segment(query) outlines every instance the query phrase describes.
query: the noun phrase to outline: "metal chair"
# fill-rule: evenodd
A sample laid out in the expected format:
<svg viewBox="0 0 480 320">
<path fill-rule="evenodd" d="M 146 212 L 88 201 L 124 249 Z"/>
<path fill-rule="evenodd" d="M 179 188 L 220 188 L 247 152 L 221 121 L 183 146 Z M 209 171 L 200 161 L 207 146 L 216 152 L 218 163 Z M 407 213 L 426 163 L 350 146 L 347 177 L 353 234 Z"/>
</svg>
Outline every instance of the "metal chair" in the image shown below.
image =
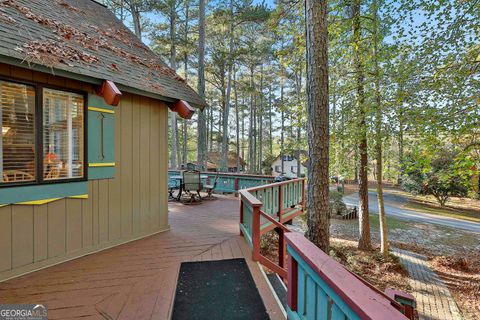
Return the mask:
<svg viewBox="0 0 480 320">
<path fill-rule="evenodd" d="M 179 189 L 180 186 L 177 180 L 168 178 L 168 190 L 169 200 L 171 199 L 175 199 L 173 192 L 178 189 Z"/>
<path fill-rule="evenodd" d="M 190 203 L 194 202 L 196 197 L 197 195 L 200 202 L 202 199 L 200 195 L 200 192 L 202 188 L 202 185 L 199 171 L 191 170 L 187 170 L 182 172 L 183 178 L 182 188 L 189 197 L 190 195 Z"/>
<path fill-rule="evenodd" d="M 214 180 L 213 184 L 206 184 L 204 187 L 205 191 L 207 194 L 206 200 L 207 199 L 213 199 L 212 194 L 217 185 L 219 177 L 219 175 L 217 174 L 214 179 Z"/>
</svg>

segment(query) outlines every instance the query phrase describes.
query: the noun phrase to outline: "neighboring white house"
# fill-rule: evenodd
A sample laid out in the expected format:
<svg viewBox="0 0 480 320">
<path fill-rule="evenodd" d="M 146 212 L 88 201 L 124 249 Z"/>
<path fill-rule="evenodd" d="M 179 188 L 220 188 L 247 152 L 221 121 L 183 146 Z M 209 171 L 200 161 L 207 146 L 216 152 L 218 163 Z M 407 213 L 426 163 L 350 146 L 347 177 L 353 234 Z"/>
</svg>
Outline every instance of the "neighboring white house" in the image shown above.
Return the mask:
<svg viewBox="0 0 480 320">
<path fill-rule="evenodd" d="M 281 157 L 277 156 L 273 161 L 271 165 L 272 175 L 276 177 L 282 175 L 290 178 L 294 178 L 298 176 L 297 174 L 298 164 L 296 157 L 288 155 L 284 155 L 283 158 L 284 167 L 284 171 L 282 174 L 282 164 Z M 300 175 L 306 174 L 306 169 L 307 169 L 305 165 L 301 163 L 300 166 Z"/>
</svg>

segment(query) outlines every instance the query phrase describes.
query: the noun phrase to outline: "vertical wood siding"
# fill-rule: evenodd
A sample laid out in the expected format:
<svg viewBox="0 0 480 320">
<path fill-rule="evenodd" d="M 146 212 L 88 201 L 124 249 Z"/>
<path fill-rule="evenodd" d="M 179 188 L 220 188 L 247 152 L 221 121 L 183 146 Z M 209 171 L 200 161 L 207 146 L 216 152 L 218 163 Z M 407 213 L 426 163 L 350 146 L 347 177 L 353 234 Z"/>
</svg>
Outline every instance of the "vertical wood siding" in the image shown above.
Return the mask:
<svg viewBox="0 0 480 320">
<path fill-rule="evenodd" d="M 0 281 L 24 273 L 168 229 L 167 182 L 168 169 L 167 165 L 167 107 L 162 103 L 152 99 L 125 93 L 119 106 L 115 108 L 116 129 L 115 134 L 115 146 L 116 178 L 107 180 L 94 180 L 89 182 L 88 199 L 79 199 L 67 198 L 41 205 L 11 205 L 0 208 Z M 63 78 L 0 64 L 0 75 L 31 81 L 41 81 L 49 84 L 92 92 L 91 86 Z"/>
</svg>

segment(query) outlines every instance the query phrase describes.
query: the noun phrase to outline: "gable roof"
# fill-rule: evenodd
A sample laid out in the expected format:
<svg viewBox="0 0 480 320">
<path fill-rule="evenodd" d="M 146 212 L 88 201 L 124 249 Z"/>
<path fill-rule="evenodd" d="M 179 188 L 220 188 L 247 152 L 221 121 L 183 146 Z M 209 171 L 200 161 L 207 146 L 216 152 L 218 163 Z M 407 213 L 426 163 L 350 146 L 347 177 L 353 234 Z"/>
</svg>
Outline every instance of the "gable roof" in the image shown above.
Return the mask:
<svg viewBox="0 0 480 320">
<path fill-rule="evenodd" d="M 105 6 L 90 0 L 0 0 L 0 62 L 21 65 L 29 68 L 43 70 L 88 82 L 100 84 L 102 80 L 111 80 L 122 90 L 167 101 L 184 100 L 197 107 L 204 107 L 206 103 L 188 84 L 171 69 L 162 62 L 160 58 L 145 45 L 108 10 Z"/>
<path fill-rule="evenodd" d="M 237 153 L 233 151 L 229 151 L 228 153 L 227 160 L 228 164 L 227 164 L 229 168 L 233 168 L 237 166 L 237 158 L 239 159 L 241 167 L 246 165 L 246 163 L 242 157 L 238 156 L 237 157 Z M 220 152 L 209 152 L 207 155 L 207 159 L 218 167 L 220 166 L 222 156 Z"/>
</svg>

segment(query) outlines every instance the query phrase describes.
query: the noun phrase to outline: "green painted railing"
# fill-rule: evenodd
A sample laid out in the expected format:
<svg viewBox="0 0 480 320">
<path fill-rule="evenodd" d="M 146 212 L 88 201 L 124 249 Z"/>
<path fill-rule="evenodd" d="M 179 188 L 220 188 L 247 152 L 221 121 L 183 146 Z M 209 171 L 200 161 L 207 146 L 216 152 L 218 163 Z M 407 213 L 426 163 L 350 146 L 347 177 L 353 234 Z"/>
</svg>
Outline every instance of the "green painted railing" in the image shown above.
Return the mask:
<svg viewBox="0 0 480 320">
<path fill-rule="evenodd" d="M 215 178 L 218 174 L 218 179 L 216 187 L 214 190 L 215 192 L 228 193 L 237 193 L 239 190 L 263 185 L 271 183 L 274 181 L 274 177 L 270 176 L 247 174 L 226 173 L 206 172 L 200 173 L 207 176 L 203 183 L 206 184 L 213 184 Z M 170 170 L 168 173 L 169 177 L 176 175 L 180 175 L 181 171 L 174 170 Z"/>
<path fill-rule="evenodd" d="M 301 178 L 282 182 L 273 183 L 257 187 L 240 190 L 240 232 L 245 238 L 252 250 L 252 260 L 258 261 L 284 278 L 286 277 L 287 273 L 285 266 L 286 246 L 284 239 L 284 233 L 289 230 L 282 224 L 291 220 L 304 212 L 305 204 L 305 179 Z M 279 236 L 279 256 L 278 263 L 272 261 L 260 253 L 260 236 L 271 230 L 275 230 Z"/>
<path fill-rule="evenodd" d="M 396 291 L 391 295 L 381 292 L 364 280 L 347 270 L 339 263 L 327 255 L 301 234 L 291 232 L 284 224 L 303 212 L 305 208 L 305 179 L 300 179 L 293 180 L 240 190 L 240 233 L 246 240 L 252 251 L 252 260 L 257 261 L 283 278 L 288 283 L 288 304 L 287 311 L 288 319 L 295 320 L 337 319 L 346 320 L 367 319 L 390 320 L 414 319 L 414 300 L 412 296 Z M 278 263 L 262 255 L 260 251 L 260 241 L 261 235 L 271 230 L 275 230 L 279 234 L 278 249 Z M 288 265 L 286 263 L 288 251 Z"/>
<path fill-rule="evenodd" d="M 290 233 L 286 235 L 288 258 L 288 301 L 287 314 L 289 320 L 312 319 L 339 319 L 346 320 L 375 319 L 382 320 L 386 319 L 393 320 L 413 319 L 413 315 L 407 318 L 404 314 L 407 314 L 405 306 L 392 299 L 346 269 L 339 263 L 330 257 L 299 233 Z"/>
</svg>

